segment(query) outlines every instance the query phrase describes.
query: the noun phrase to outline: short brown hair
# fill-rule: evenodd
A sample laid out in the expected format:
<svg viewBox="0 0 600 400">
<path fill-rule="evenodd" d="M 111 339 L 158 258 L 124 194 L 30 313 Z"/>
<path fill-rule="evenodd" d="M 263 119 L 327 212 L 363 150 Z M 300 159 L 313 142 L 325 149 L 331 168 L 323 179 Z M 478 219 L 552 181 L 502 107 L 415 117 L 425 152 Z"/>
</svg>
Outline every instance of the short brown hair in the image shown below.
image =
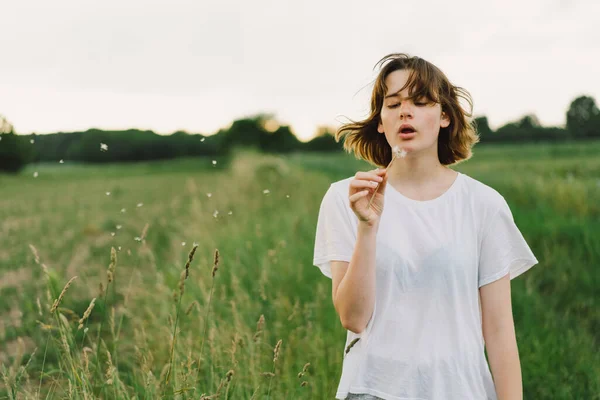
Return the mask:
<svg viewBox="0 0 600 400">
<path fill-rule="evenodd" d="M 343 148 L 348 152 L 354 152 L 355 156 L 365 160 L 380 167 L 386 167 L 392 159 L 392 150 L 384 135 L 380 134 L 377 130 L 380 119 L 380 115 L 387 89 L 384 81 L 390 73 L 397 70 L 411 70 L 407 83 L 400 91 L 408 87 L 410 98 L 425 98 L 430 101 L 441 104 L 442 109 L 450 119 L 450 123 L 448 127 L 440 129 L 438 140 L 438 157 L 442 165 L 452 165 L 468 159 L 472 156 L 471 148 L 480 140 L 472 120 L 472 113 L 473 103 L 470 95 L 465 89 L 452 85 L 449 80 L 439 68 L 424 59 L 402 53 L 393 53 L 382 58 L 374 67 L 380 66 L 380 71 L 374 83 L 371 99 L 370 115 L 365 120 L 343 124 L 337 131 L 335 135 L 336 143 L 345 136 Z M 459 101 L 459 97 L 465 99 L 469 105 L 470 110 L 464 110 Z"/>
</svg>

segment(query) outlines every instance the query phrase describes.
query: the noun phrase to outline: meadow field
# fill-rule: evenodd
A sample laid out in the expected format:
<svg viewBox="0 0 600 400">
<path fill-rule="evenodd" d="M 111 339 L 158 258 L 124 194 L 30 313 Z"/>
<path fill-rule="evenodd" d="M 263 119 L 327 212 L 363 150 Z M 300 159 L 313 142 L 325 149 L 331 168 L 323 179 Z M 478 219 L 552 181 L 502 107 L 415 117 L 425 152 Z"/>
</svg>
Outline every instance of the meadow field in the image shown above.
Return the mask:
<svg viewBox="0 0 600 400">
<path fill-rule="evenodd" d="M 331 282 L 312 263 L 315 228 L 320 203 L 330 183 L 373 167 L 347 154 L 298 154 L 279 156 L 240 151 L 228 159 L 185 159 L 141 164 L 77 165 L 72 163 L 31 165 L 17 176 L 0 176 L 0 399 L 51 398 L 193 399 L 333 399 L 340 375 L 345 333 L 331 302 Z M 600 141 L 564 145 L 546 144 L 475 146 L 473 159 L 452 167 L 498 190 L 508 201 L 516 222 L 540 263 L 512 282 L 513 309 L 522 368 L 525 399 L 600 399 Z"/>
</svg>

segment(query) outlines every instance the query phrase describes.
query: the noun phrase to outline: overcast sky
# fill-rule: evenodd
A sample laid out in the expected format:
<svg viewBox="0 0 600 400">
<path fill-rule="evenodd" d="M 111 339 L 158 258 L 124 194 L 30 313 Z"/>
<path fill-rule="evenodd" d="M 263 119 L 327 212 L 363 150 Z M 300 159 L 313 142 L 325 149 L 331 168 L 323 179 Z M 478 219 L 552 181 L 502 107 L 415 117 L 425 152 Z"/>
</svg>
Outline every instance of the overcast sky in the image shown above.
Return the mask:
<svg viewBox="0 0 600 400">
<path fill-rule="evenodd" d="M 318 125 L 338 126 L 346 117 L 356 119 L 366 116 L 375 62 L 390 52 L 405 52 L 425 58 L 444 71 L 453 84 L 466 88 L 473 96 L 475 116 L 486 115 L 493 129 L 533 112 L 544 125 L 564 125 L 566 109 L 574 98 L 585 93 L 600 101 L 600 2 L 557 0 L 445 1 L 251 0 L 150 1 L 146 0 L 58 1 L 0 0 L 0 111 L 20 133 L 86 130 L 90 128 L 112 129 L 141 128 L 167 134 L 180 129 L 195 133 L 211 134 L 238 118 L 262 112 L 273 113 L 282 124 L 289 124 L 300 139 L 309 140 Z"/>
</svg>

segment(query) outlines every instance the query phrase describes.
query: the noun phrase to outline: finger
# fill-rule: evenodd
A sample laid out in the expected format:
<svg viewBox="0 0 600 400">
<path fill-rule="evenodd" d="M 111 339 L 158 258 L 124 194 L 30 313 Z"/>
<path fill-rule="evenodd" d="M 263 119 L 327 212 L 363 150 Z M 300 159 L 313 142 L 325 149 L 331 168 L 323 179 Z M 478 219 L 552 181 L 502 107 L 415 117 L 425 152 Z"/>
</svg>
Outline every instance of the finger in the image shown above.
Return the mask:
<svg viewBox="0 0 600 400">
<path fill-rule="evenodd" d="M 369 191 L 368 190 L 364 190 L 359 192 L 358 192 L 349 197 L 350 204 L 352 204 L 364 197 L 368 195 Z"/>
<path fill-rule="evenodd" d="M 355 179 L 358 180 L 370 180 L 379 182 L 382 180 L 380 174 L 376 172 L 372 171 L 374 172 L 359 172 L 355 175 Z"/>
<path fill-rule="evenodd" d="M 375 189 L 380 182 L 378 182 L 370 180 L 352 180 L 350 184 L 350 192 L 352 192 L 356 190 L 365 189 L 363 188 Z"/>
</svg>

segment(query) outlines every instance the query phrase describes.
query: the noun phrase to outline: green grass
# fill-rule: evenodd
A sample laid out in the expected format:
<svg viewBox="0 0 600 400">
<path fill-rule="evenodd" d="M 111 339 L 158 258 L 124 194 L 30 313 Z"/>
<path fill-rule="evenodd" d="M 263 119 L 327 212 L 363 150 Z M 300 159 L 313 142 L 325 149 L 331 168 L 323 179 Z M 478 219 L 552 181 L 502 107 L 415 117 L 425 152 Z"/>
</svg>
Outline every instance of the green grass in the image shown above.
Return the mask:
<svg viewBox="0 0 600 400">
<path fill-rule="evenodd" d="M 5 377 L 0 384 L 0 398 L 34 397 L 41 386 L 41 397 L 106 398 L 196 398 L 220 391 L 221 399 L 264 399 L 332 399 L 339 381 L 345 334 L 331 302 L 331 282 L 311 264 L 318 207 L 330 183 L 373 167 L 346 154 L 296 154 L 286 157 L 241 153 L 212 165 L 212 159 L 188 159 L 153 163 L 94 166 L 63 164 L 30 166 L 17 177 L 0 176 L 0 356 Z M 560 145 L 477 146 L 472 159 L 454 168 L 497 189 L 507 200 L 518 225 L 541 263 L 512 282 L 514 313 L 526 399 L 600 399 L 600 309 L 598 305 L 600 250 L 600 143 Z M 179 296 L 180 276 L 194 242 L 198 244 L 183 296 Z M 117 250 L 115 280 L 106 291 L 111 246 Z M 55 314 L 49 310 L 67 281 L 77 275 Z M 84 330 L 77 330 L 78 322 L 93 297 L 97 301 Z M 177 330 L 169 383 L 165 385 L 175 321 Z M 214 249 L 219 249 L 220 262 L 213 280 Z M 273 362 L 275 344 L 282 339 L 278 361 Z M 256 334 L 259 316 L 266 318 L 262 333 Z M 135 240 L 149 224 L 145 241 Z M 202 347 L 201 369 L 196 380 L 197 362 Z M 99 351 L 97 337 L 100 326 L 102 340 Z M 29 244 L 38 249 L 38 263 Z M 305 376 L 297 376 L 309 362 Z M 225 376 L 233 369 L 230 381 Z"/>
</svg>

